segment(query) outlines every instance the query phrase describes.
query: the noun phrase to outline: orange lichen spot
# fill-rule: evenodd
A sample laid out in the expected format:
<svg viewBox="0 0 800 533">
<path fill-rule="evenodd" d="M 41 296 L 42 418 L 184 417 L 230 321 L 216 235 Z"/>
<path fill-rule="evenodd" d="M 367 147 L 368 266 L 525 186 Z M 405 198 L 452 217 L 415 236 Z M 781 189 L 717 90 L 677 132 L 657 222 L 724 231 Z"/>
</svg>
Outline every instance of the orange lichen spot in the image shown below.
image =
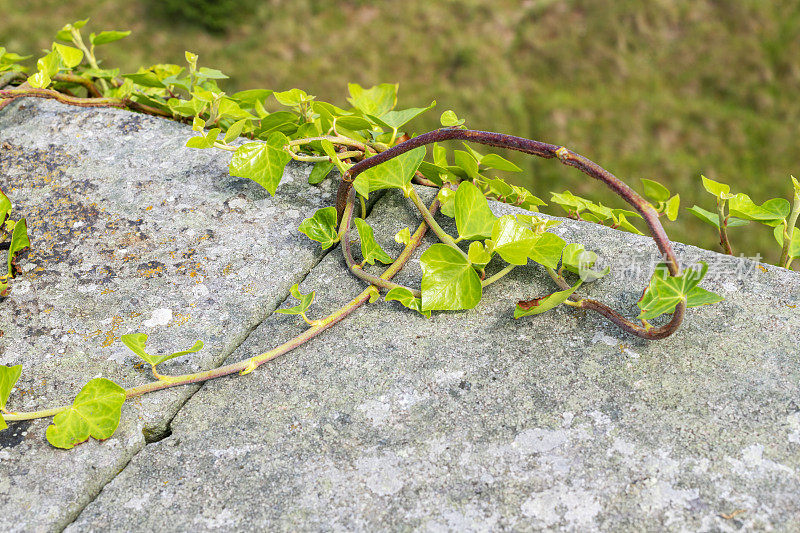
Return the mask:
<svg viewBox="0 0 800 533">
<path fill-rule="evenodd" d="M 113 293 L 117 291 L 117 289 L 103 289 L 100 294 L 103 295 Z"/>
<path fill-rule="evenodd" d="M 144 209 L 147 211 L 149 211 L 153 209 L 153 206 L 151 205 L 147 207 Z"/>
<path fill-rule="evenodd" d="M 231 263 L 229 263 L 223 267 L 222 272 L 223 275 L 228 275 L 232 272 L 233 266 Z"/>
<path fill-rule="evenodd" d="M 186 323 L 190 320 L 191 316 L 192 315 L 179 313 L 173 313 L 173 319 L 168 325 L 169 327 L 182 325 Z"/>
<path fill-rule="evenodd" d="M 139 274 L 147 279 L 156 275 L 163 274 L 164 272 L 163 266 L 157 266 L 159 267 L 149 269 L 139 270 Z"/>
<path fill-rule="evenodd" d="M 758 268 L 763 272 L 768 272 L 768 269 L 762 265 L 757 265 Z"/>
</svg>

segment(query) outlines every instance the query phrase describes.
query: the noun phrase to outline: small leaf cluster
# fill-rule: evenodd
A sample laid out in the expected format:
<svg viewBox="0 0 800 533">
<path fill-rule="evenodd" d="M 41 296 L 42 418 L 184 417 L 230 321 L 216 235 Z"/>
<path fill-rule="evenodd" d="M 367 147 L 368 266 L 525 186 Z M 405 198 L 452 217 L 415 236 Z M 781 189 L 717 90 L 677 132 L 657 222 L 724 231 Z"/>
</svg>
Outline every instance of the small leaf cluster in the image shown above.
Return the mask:
<svg viewBox="0 0 800 533">
<path fill-rule="evenodd" d="M 22 218 L 16 221 L 11 220 L 12 204 L 8 197 L 0 189 L 0 243 L 10 237 L 10 241 L 8 245 L 8 253 L 5 268 L 6 273 L 0 276 L 0 298 L 9 296 L 11 290 L 10 285 L 10 280 L 13 279 L 18 272 L 18 268 L 16 264 L 16 259 L 19 253 L 31 246 L 27 232 L 27 226 L 26 219 Z"/>
</svg>

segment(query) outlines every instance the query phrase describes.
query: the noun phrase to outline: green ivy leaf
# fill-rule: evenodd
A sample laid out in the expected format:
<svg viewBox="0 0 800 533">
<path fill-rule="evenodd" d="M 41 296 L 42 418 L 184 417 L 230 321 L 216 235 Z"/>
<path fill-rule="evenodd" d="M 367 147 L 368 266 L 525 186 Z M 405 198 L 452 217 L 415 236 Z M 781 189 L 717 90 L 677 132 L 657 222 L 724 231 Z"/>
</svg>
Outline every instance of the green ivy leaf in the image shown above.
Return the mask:
<svg viewBox="0 0 800 533">
<path fill-rule="evenodd" d="M 411 242 L 411 237 L 410 228 L 406 227 L 401 230 L 395 235 L 394 240 L 399 244 L 407 245 Z"/>
<path fill-rule="evenodd" d="M 726 200 L 731 198 L 735 195 L 730 194 L 730 189 L 729 185 L 709 179 L 702 175 L 701 176 L 703 186 L 706 190 L 708 192 L 721 200 Z"/>
<path fill-rule="evenodd" d="M 252 89 L 237 92 L 230 96 L 232 99 L 238 102 L 241 106 L 252 109 L 256 107 L 257 103 L 259 103 L 263 106 L 266 101 L 275 91 L 264 89 Z"/>
<path fill-rule="evenodd" d="M 510 161 L 496 154 L 487 154 L 480 159 L 480 164 L 488 168 L 504 171 L 517 172 L 521 172 L 522 169 Z"/>
<path fill-rule="evenodd" d="M 651 199 L 657 203 L 666 202 L 670 197 L 670 191 L 663 185 L 655 181 L 641 178 L 640 180 L 642 184 L 644 193 L 647 198 Z"/>
<path fill-rule="evenodd" d="M 307 94 L 304 90 L 294 88 L 287 91 L 279 92 L 274 92 L 273 95 L 278 102 L 283 105 L 289 107 L 294 107 L 298 106 L 302 103 L 312 101 L 315 97 Z"/>
<path fill-rule="evenodd" d="M 367 120 L 361 117 L 353 115 L 346 115 L 344 116 L 340 116 L 335 119 L 337 128 L 339 129 L 343 128 L 354 131 L 367 130 L 372 129 L 372 124 Z"/>
<path fill-rule="evenodd" d="M 506 262 L 516 265 L 523 265 L 527 264 L 529 255 L 534 246 L 540 238 L 531 229 L 511 215 L 504 215 L 494 221 L 491 234 L 491 238 L 494 243 L 494 251 L 498 253 Z"/>
<path fill-rule="evenodd" d="M 368 169 L 357 176 L 352 184 L 358 193 L 367 198 L 369 193 L 379 189 L 396 188 L 402 189 L 407 198 L 411 192 L 411 180 L 419 167 L 426 153 L 425 147 L 422 146 L 404 153 L 390 160 Z"/>
<path fill-rule="evenodd" d="M 9 198 L 0 190 L 0 227 L 10 215 L 12 208 L 12 204 Z"/>
<path fill-rule="evenodd" d="M 757 221 L 772 227 L 776 226 L 789 215 L 791 208 L 790 203 L 786 200 L 782 198 L 774 198 L 766 201 L 760 206 L 754 203 L 748 195 L 741 193 L 731 197 L 728 204 L 730 214 L 743 219 Z"/>
<path fill-rule="evenodd" d="M 465 255 L 444 244 L 436 243 L 429 248 L 419 257 L 423 273 L 421 286 L 423 311 L 438 310 L 457 310 L 474 308 L 482 298 L 482 289 L 480 280 L 478 275 Z"/>
<path fill-rule="evenodd" d="M 112 436 L 118 426 L 121 415 L 121 408 L 126 398 L 125 389 L 105 378 L 95 378 L 87 383 L 78 394 L 71 407 L 55 415 L 53 422 L 46 430 L 46 436 L 51 445 L 60 448 L 69 449 L 91 437 L 102 441 Z"/>
<path fill-rule="evenodd" d="M 697 286 L 704 277 L 708 269 L 708 265 L 701 261 L 699 269 L 695 267 L 686 269 L 680 276 L 668 276 L 665 268 L 657 268 L 648 287 L 637 305 L 641 308 L 638 318 L 642 320 L 649 320 L 663 314 L 673 312 L 679 302 L 686 301 L 688 307 L 693 307 L 715 303 L 722 300 L 722 297 Z"/>
<path fill-rule="evenodd" d="M 569 271 L 579 275 L 582 281 L 587 282 L 594 281 L 606 275 L 610 272 L 610 268 L 608 267 L 601 271 L 592 269 L 597 259 L 597 254 L 591 251 L 586 250 L 582 244 L 572 243 L 567 245 L 563 248 L 561 260 L 562 267 Z"/>
<path fill-rule="evenodd" d="M 71 69 L 79 65 L 83 58 L 83 51 L 75 47 L 54 43 L 53 47 L 60 57 L 64 65 L 67 69 Z"/>
<path fill-rule="evenodd" d="M 221 131 L 221 128 L 214 128 L 209 130 L 203 135 L 195 136 L 188 139 L 186 145 L 187 147 L 199 149 L 205 149 L 213 147 Z"/>
<path fill-rule="evenodd" d="M 12 277 L 14 277 L 12 263 L 16 255 L 21 251 L 30 246 L 30 242 L 27 233 L 26 219 L 23 218 L 18 221 L 15 224 L 11 239 L 8 253 L 7 264 L 8 274 Z"/>
<path fill-rule="evenodd" d="M 680 203 L 680 197 L 678 193 L 667 200 L 665 206 L 664 212 L 670 221 L 675 221 L 678 215 Z"/>
<path fill-rule="evenodd" d="M 482 177 L 479 173 L 478 162 L 472 154 L 468 152 L 460 150 L 454 150 L 455 167 L 448 167 L 451 171 L 455 170 L 457 174 L 459 169 L 462 171 L 463 177 L 467 177 L 471 179 L 481 179 Z"/>
<path fill-rule="evenodd" d="M 293 307 L 289 308 L 277 309 L 275 313 L 294 315 L 304 315 L 311 305 L 315 297 L 315 291 L 310 292 L 309 294 L 303 295 L 299 290 L 299 284 L 294 284 L 290 289 L 292 296 L 300 302 Z"/>
<path fill-rule="evenodd" d="M 375 239 L 373 229 L 369 226 L 367 222 L 357 216 L 354 220 L 360 239 L 362 256 L 367 264 L 374 265 L 376 260 L 386 264 L 391 264 L 393 260 L 380 246 Z"/>
<path fill-rule="evenodd" d="M 405 287 L 397 287 L 389 290 L 385 296 L 385 301 L 397 301 L 407 308 L 414 310 L 428 318 L 432 315 L 430 310 L 422 311 L 422 300 L 415 297 L 409 289 Z"/>
<path fill-rule="evenodd" d="M 331 171 L 334 167 L 334 163 L 330 161 L 318 161 L 314 166 L 309 176 L 308 180 L 309 184 L 314 185 L 321 183 L 329 175 Z"/>
<path fill-rule="evenodd" d="M 445 110 L 442 114 L 440 118 L 440 122 L 442 126 L 447 127 L 458 127 L 463 125 L 465 121 L 464 119 L 459 119 L 454 111 L 450 110 Z"/>
<path fill-rule="evenodd" d="M 475 185 L 468 181 L 463 181 L 459 185 L 454 197 L 454 216 L 459 235 L 463 239 L 484 239 L 491 236 L 494 223 L 497 218 L 493 214 L 484 195 L 478 189 Z"/>
<path fill-rule="evenodd" d="M 719 218 L 718 214 L 706 210 L 696 205 L 686 209 L 701 220 L 719 229 Z M 727 223 L 727 227 L 731 228 L 748 225 L 750 221 L 748 221 L 733 217 L 729 217 Z"/>
<path fill-rule="evenodd" d="M 350 95 L 348 102 L 366 115 L 372 115 L 382 117 L 386 113 L 393 109 L 396 104 L 398 85 L 386 83 L 374 86 L 369 89 L 364 89 L 360 85 L 351 83 L 347 85 Z"/>
<path fill-rule="evenodd" d="M 566 244 L 564 240 L 552 233 L 545 232 L 535 242 L 529 252 L 529 257 L 534 261 L 546 267 L 552 268 L 556 268 L 561 257 L 562 251 Z"/>
<path fill-rule="evenodd" d="M 231 160 L 229 170 L 231 175 L 251 179 L 260 184 L 274 196 L 283 174 L 284 168 L 292 157 L 283 149 L 288 143 L 288 138 L 280 132 L 273 132 L 265 143 L 248 143 L 238 147 Z"/>
<path fill-rule="evenodd" d="M 311 239 L 321 243 L 322 249 L 326 249 L 338 242 L 337 225 L 337 213 L 335 205 L 318 209 L 312 217 L 306 219 L 299 225 L 298 230 L 306 235 Z"/>
<path fill-rule="evenodd" d="M 21 374 L 22 365 L 8 366 L 0 365 L 0 411 L 6 411 L 7 400 L 10 394 Z"/>
<path fill-rule="evenodd" d="M 421 114 L 435 107 L 437 101 L 433 101 L 429 106 L 422 108 L 411 108 L 403 110 L 389 111 L 380 116 L 368 115 L 369 118 L 378 124 L 386 128 L 397 130 Z"/>
<path fill-rule="evenodd" d="M 146 352 L 146 343 L 148 336 L 142 333 L 130 334 L 122 335 L 120 339 L 127 347 L 142 359 L 153 367 L 168 360 L 185 355 L 198 352 L 204 347 L 204 343 L 198 340 L 190 349 L 172 353 L 168 355 L 152 355 Z"/>
<path fill-rule="evenodd" d="M 329 140 L 325 139 L 320 142 L 322 148 L 324 152 L 330 159 L 331 163 L 335 165 L 341 174 L 343 175 L 348 171 L 349 166 L 341 161 L 338 156 L 332 143 Z"/>
<path fill-rule="evenodd" d="M 94 46 L 98 46 L 106 44 L 120 40 L 130 35 L 131 31 L 103 31 L 98 34 L 90 33 L 90 41 Z"/>
<path fill-rule="evenodd" d="M 546 296 L 525 301 L 518 302 L 514 312 L 514 318 L 518 319 L 522 317 L 541 314 L 550 310 L 565 302 L 575 291 L 582 283 L 582 281 L 578 281 L 575 286 L 569 289 L 556 292 Z"/>
<path fill-rule="evenodd" d="M 473 241 L 470 245 L 468 251 L 468 258 L 471 263 L 479 267 L 485 267 L 491 260 L 492 256 L 481 241 Z"/>
<path fill-rule="evenodd" d="M 248 121 L 249 120 L 245 118 L 235 122 L 230 126 L 228 128 L 224 136 L 224 142 L 228 143 L 239 137 Z"/>
</svg>

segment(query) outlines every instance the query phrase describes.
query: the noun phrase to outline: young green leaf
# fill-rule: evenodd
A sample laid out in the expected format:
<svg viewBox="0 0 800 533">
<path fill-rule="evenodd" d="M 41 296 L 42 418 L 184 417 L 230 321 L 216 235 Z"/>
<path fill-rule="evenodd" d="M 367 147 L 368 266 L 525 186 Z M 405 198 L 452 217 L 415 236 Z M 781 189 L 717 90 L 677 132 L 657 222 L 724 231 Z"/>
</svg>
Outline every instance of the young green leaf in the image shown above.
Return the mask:
<svg viewBox="0 0 800 533">
<path fill-rule="evenodd" d="M 308 294 L 303 295 L 299 290 L 299 284 L 294 284 L 290 289 L 292 296 L 300 302 L 293 307 L 289 308 L 276 309 L 275 313 L 294 315 L 304 315 L 312 303 L 315 297 L 315 291 L 313 291 Z"/>
<path fill-rule="evenodd" d="M 474 156 L 469 152 L 458 150 L 454 150 L 455 168 L 449 167 L 451 171 L 455 170 L 457 174 L 458 169 L 462 170 L 465 177 L 472 179 L 481 179 L 482 177 L 479 173 L 478 163 Z"/>
<path fill-rule="evenodd" d="M 318 161 L 314 166 L 309 176 L 308 180 L 309 184 L 314 185 L 321 183 L 330 173 L 334 167 L 334 163 L 330 161 Z"/>
<path fill-rule="evenodd" d="M 343 175 L 348 171 L 349 166 L 342 162 L 339 158 L 332 143 L 329 140 L 325 139 L 320 142 L 322 148 L 324 152 L 330 159 L 331 163 L 335 165 L 341 174 Z"/>
<path fill-rule="evenodd" d="M 782 198 L 774 198 L 766 201 L 760 206 L 754 203 L 748 195 L 740 193 L 730 198 L 728 205 L 730 214 L 743 219 L 757 221 L 769 226 L 774 227 L 780 224 L 782 220 L 789 216 L 791 208 L 790 203 L 786 200 Z"/>
<path fill-rule="evenodd" d="M 397 301 L 407 308 L 414 310 L 428 318 L 432 315 L 430 310 L 422 311 L 422 303 L 421 299 L 415 297 L 411 291 L 405 287 L 396 287 L 389 290 L 385 296 L 385 301 Z"/>
<path fill-rule="evenodd" d="M 230 126 L 228 128 L 225 134 L 223 139 L 225 143 L 229 143 L 240 136 L 248 120 L 249 119 L 242 119 L 235 122 Z"/>
<path fill-rule="evenodd" d="M 348 101 L 354 107 L 365 114 L 381 117 L 386 113 L 393 109 L 396 104 L 398 85 L 386 83 L 371 87 L 370 89 L 364 89 L 359 84 L 348 84 L 348 89 L 351 96 Z"/>
<path fill-rule="evenodd" d="M 706 191 L 715 196 L 720 200 L 726 200 L 731 198 L 735 195 L 730 194 L 730 189 L 729 185 L 706 178 L 705 176 L 701 175 L 703 186 L 706 190 Z"/>
<path fill-rule="evenodd" d="M 399 244 L 405 245 L 409 244 L 411 240 L 411 235 L 410 230 L 407 226 L 401 230 L 395 235 L 394 240 Z"/>
<path fill-rule="evenodd" d="M 513 163 L 498 155 L 490 153 L 482 157 L 480 161 L 480 164 L 488 168 L 504 171 L 516 172 L 520 172 L 523 170 Z"/>
<path fill-rule="evenodd" d="M 421 286 L 423 311 L 436 310 L 457 310 L 474 308 L 482 298 L 482 289 L 479 277 L 467 258 L 463 254 L 446 245 L 438 243 L 433 245 L 424 252 L 420 258 L 423 275 Z"/>
<path fill-rule="evenodd" d="M 545 232 L 534 242 L 529 252 L 529 257 L 534 261 L 544 266 L 551 268 L 556 268 L 561 257 L 562 251 L 566 244 L 565 241 L 553 233 Z"/>
<path fill-rule="evenodd" d="M 484 239 L 492 236 L 492 229 L 496 219 L 491 210 L 485 197 L 474 184 L 468 181 L 463 181 L 459 185 L 454 197 L 454 216 L 459 235 L 463 239 Z"/>
<path fill-rule="evenodd" d="M 471 263 L 479 267 L 485 267 L 491 260 L 492 256 L 486 249 L 483 243 L 479 241 L 473 241 L 470 245 L 468 251 L 468 258 Z"/>
<path fill-rule="evenodd" d="M 693 307 L 715 303 L 724 299 L 718 295 L 697 286 L 704 277 L 708 269 L 708 265 L 701 261 L 699 269 L 695 267 L 686 269 L 680 276 L 668 276 L 664 268 L 657 268 L 648 287 L 640 300 L 637 304 L 641 310 L 638 318 L 642 320 L 649 320 L 665 313 L 672 313 L 680 301 L 685 301 L 688 307 Z"/>
<path fill-rule="evenodd" d="M 53 423 L 46 429 L 46 437 L 50 444 L 58 448 L 69 449 L 91 437 L 102 441 L 112 436 L 119 423 L 121 415 L 121 408 L 126 398 L 125 389 L 105 378 L 95 378 L 87 383 L 81 390 L 70 407 L 54 416 Z"/>
<path fill-rule="evenodd" d="M 146 343 L 148 336 L 142 333 L 130 334 L 122 335 L 120 339 L 127 347 L 147 363 L 154 367 L 161 363 L 174 358 L 200 351 L 204 346 L 203 342 L 198 340 L 190 349 L 173 353 L 166 355 L 153 355 L 146 352 Z"/>
<path fill-rule="evenodd" d="M 306 235 L 311 239 L 321 243 L 323 249 L 327 249 L 338 241 L 337 226 L 337 213 L 335 205 L 329 207 L 318 209 L 312 217 L 306 219 L 299 225 L 298 230 Z"/>
<path fill-rule="evenodd" d="M 686 209 L 701 220 L 719 229 L 719 218 L 718 214 L 706 210 L 696 205 Z M 728 228 L 744 226 L 750 223 L 748 221 L 733 217 L 729 217 L 727 223 Z"/>
<path fill-rule="evenodd" d="M 494 221 L 491 234 L 491 238 L 494 244 L 494 251 L 498 253 L 506 262 L 516 265 L 523 265 L 527 264 L 529 254 L 540 237 L 524 224 L 519 222 L 513 215 L 504 215 Z"/>
<path fill-rule="evenodd" d="M 436 101 L 433 101 L 428 107 L 420 108 L 412 108 L 403 110 L 389 111 L 380 116 L 368 115 L 369 118 L 378 124 L 389 129 L 397 130 L 413 119 L 436 106 Z"/>
<path fill-rule="evenodd" d="M 294 88 L 287 91 L 279 92 L 274 92 L 273 95 L 278 102 L 283 105 L 289 107 L 295 107 L 303 103 L 312 101 L 315 97 L 307 94 L 304 90 Z"/>
<path fill-rule="evenodd" d="M 411 180 L 419 167 L 426 153 L 425 147 L 421 146 L 364 171 L 355 178 L 353 185 L 358 193 L 367 198 L 369 193 L 377 190 L 391 188 L 400 188 L 407 197 L 411 192 Z"/>
<path fill-rule="evenodd" d="M 229 167 L 230 174 L 239 177 L 248 178 L 260 184 L 274 196 L 283 174 L 284 168 L 291 159 L 290 154 L 283 149 L 288 143 L 288 138 L 280 132 L 273 132 L 265 143 L 248 143 L 238 147 L 231 160 Z"/>
<path fill-rule="evenodd" d="M 97 46 L 117 41 L 122 39 L 130 35 L 131 31 L 103 31 L 98 34 L 90 33 L 90 41 L 92 45 Z"/>
<path fill-rule="evenodd" d="M 8 197 L 0 189 L 0 227 L 10 215 L 12 208 L 12 204 Z M 0 230 L 0 234 L 2 234 L 2 230 Z"/>
<path fill-rule="evenodd" d="M 680 203 L 680 197 L 678 193 L 667 200 L 665 204 L 664 212 L 670 221 L 675 221 L 678 215 Z"/>
<path fill-rule="evenodd" d="M 203 135 L 195 136 L 188 139 L 186 145 L 187 147 L 199 149 L 205 149 L 213 147 L 221 131 L 221 128 L 214 128 L 209 130 Z"/>
<path fill-rule="evenodd" d="M 22 365 L 8 366 L 4 365 L 0 365 L 0 411 L 7 411 L 6 407 L 8 398 L 13 388 L 21 375 Z"/>
<path fill-rule="evenodd" d="M 71 69 L 80 64 L 83 58 L 83 53 L 80 49 L 54 42 L 53 47 L 60 57 L 64 65 L 67 69 Z"/>
<path fill-rule="evenodd" d="M 590 282 L 607 275 L 611 268 L 607 267 L 601 271 L 592 269 L 597 259 L 597 254 L 591 251 L 586 250 L 582 244 L 572 243 L 565 246 L 563 250 L 561 259 L 562 267 L 569 271 L 579 275 L 582 281 L 586 282 Z"/>
<path fill-rule="evenodd" d="M 541 314 L 550 310 L 565 302 L 575 291 L 582 283 L 582 281 L 578 281 L 575 286 L 569 289 L 556 292 L 546 296 L 525 301 L 518 302 L 514 312 L 514 318 L 518 319 L 522 317 Z"/>
<path fill-rule="evenodd" d="M 640 180 L 642 184 L 644 193 L 646 197 L 655 201 L 656 203 L 665 202 L 670 198 L 670 191 L 663 185 L 655 181 L 642 178 Z"/>
<path fill-rule="evenodd" d="M 375 239 L 373 229 L 369 226 L 367 222 L 357 216 L 354 220 L 360 239 L 362 256 L 367 264 L 374 265 L 376 260 L 386 264 L 391 264 L 393 260 L 380 246 Z"/>
<path fill-rule="evenodd" d="M 791 235 L 791 240 L 788 252 L 788 257 L 800 257 L 800 228 L 795 227 Z M 773 235 L 779 246 L 783 247 L 784 241 L 784 225 L 779 225 L 774 228 Z"/>
<path fill-rule="evenodd" d="M 440 122 L 442 126 L 447 127 L 458 127 L 463 125 L 465 121 L 464 119 L 459 119 L 454 111 L 450 110 L 445 110 L 442 114 L 440 118 Z"/>
<path fill-rule="evenodd" d="M 8 274 L 12 277 L 14 277 L 14 273 L 12 264 L 17 254 L 31 245 L 27 233 L 26 219 L 23 218 L 16 222 L 13 231 L 8 252 L 7 264 Z"/>
</svg>

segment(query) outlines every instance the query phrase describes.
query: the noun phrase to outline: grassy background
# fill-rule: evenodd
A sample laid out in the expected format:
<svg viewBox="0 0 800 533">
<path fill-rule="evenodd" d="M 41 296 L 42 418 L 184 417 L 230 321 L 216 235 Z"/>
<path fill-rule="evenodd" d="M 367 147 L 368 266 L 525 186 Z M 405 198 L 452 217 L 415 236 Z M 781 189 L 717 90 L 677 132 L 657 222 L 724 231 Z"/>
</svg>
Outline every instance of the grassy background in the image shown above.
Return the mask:
<svg viewBox="0 0 800 533">
<path fill-rule="evenodd" d="M 19 53 L 38 53 L 64 23 L 91 17 L 87 30 L 130 29 L 133 35 L 98 52 L 107 65 L 133 71 L 140 65 L 165 62 L 182 64 L 184 49 L 199 53 L 201 65 L 219 68 L 232 77 L 223 86 L 231 91 L 259 87 L 283 90 L 296 86 L 338 105 L 345 105 L 346 83 L 400 82 L 399 107 L 423 106 L 435 99 L 440 105 L 417 125 L 418 133 L 438 126 L 438 116 L 444 109 L 453 108 L 473 128 L 506 132 L 564 145 L 594 160 L 637 187 L 639 178 L 657 179 L 681 195 L 683 208 L 696 203 L 713 211 L 712 199 L 700 187 L 699 174 L 732 183 L 735 192 L 747 192 L 757 201 L 790 194 L 789 173 L 800 174 L 798 123 L 800 116 L 800 3 L 795 0 L 654 0 L 646 3 L 633 0 L 459 0 L 439 1 L 221 0 L 211 22 L 229 24 L 227 31 L 215 33 L 185 20 L 192 13 L 169 13 L 170 1 L 0 0 L 0 44 Z M 597 184 L 555 162 L 530 159 L 516 154 L 510 156 L 527 170 L 523 175 L 508 176 L 547 199 L 547 191 L 567 189 L 606 202 L 609 198 Z M 666 226 L 675 239 L 718 250 L 713 230 L 683 210 L 677 222 Z M 770 231 L 733 229 L 734 251 L 777 258 Z M 175 0 L 175 4 L 192 7 L 198 0 Z"/>
</svg>

